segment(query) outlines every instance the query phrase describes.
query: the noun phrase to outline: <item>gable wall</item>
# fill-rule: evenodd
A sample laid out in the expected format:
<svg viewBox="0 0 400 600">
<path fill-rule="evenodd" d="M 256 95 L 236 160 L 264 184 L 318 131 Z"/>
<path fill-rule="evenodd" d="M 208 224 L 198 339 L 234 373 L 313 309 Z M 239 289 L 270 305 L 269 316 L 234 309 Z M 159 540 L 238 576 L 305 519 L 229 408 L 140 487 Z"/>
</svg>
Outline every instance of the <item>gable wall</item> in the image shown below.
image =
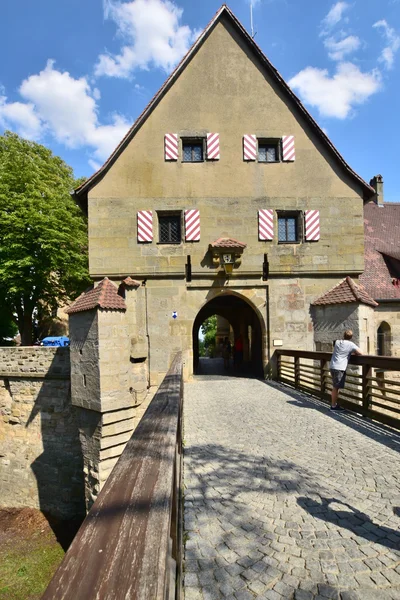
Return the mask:
<svg viewBox="0 0 400 600">
<path fill-rule="evenodd" d="M 271 273 L 304 273 L 308 272 L 349 274 L 363 269 L 363 205 L 361 191 L 339 168 L 301 117 L 294 115 L 287 102 L 244 47 L 229 24 L 218 23 L 204 44 L 102 180 L 89 192 L 89 227 L 90 271 L 93 276 L 132 274 L 147 276 L 157 272 L 183 273 L 187 254 L 191 254 L 193 270 L 210 274 L 209 267 L 201 265 L 210 242 L 221 236 L 233 237 L 247 244 L 239 274 L 260 274 L 263 254 L 268 251 Z M 295 245 L 279 245 L 275 242 L 258 242 L 257 210 L 261 208 L 288 209 L 319 209 L 321 213 L 321 242 Z M 169 246 L 158 246 L 157 218 L 153 212 L 155 240 L 150 244 L 137 244 L 137 210 L 159 210 L 199 208 L 201 215 L 201 242 Z M 221 141 L 221 161 L 196 164 L 164 162 L 164 134 L 168 132 L 176 132 L 182 135 L 219 132 Z M 286 134 L 295 135 L 296 149 L 296 163 L 260 164 L 243 162 L 242 137 L 244 133 L 254 133 L 261 137 L 280 137 Z"/>
</svg>

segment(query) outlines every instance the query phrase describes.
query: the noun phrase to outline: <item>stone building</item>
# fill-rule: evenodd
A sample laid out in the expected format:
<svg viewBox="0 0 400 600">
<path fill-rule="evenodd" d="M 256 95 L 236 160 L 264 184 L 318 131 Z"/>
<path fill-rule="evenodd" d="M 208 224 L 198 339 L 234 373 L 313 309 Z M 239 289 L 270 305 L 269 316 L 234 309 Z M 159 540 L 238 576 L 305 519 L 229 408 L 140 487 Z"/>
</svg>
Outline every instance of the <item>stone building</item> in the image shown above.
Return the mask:
<svg viewBox="0 0 400 600">
<path fill-rule="evenodd" d="M 377 176 L 372 182 L 377 188 L 378 192 L 376 202 L 370 202 L 365 205 L 364 210 L 365 240 L 365 271 L 360 277 L 360 281 L 368 293 L 379 304 L 374 311 L 373 330 L 370 343 L 365 350 L 372 354 L 395 356 L 400 356 L 400 203 L 383 203 L 383 185 L 382 176 Z"/>
<path fill-rule="evenodd" d="M 314 329 L 310 307 L 313 301 L 347 276 L 357 279 L 364 269 L 363 205 L 375 197 L 376 191 L 352 170 L 228 8 L 222 7 L 101 169 L 76 191 L 76 198 L 88 213 L 90 274 L 96 283 L 107 277 L 118 286 L 130 275 L 141 284 L 135 289 L 136 305 L 146 316 L 147 367 L 151 386 L 160 384 L 176 350 L 183 350 L 186 380 L 196 366 L 198 328 L 205 317 L 216 314 L 231 322 L 235 336 L 242 335 L 249 362 L 259 374 L 267 372 L 275 346 L 314 349 Z M 135 315 L 126 310 L 126 319 L 132 331 Z M 131 347 L 133 354 L 138 338 L 132 332 Z"/>
</svg>

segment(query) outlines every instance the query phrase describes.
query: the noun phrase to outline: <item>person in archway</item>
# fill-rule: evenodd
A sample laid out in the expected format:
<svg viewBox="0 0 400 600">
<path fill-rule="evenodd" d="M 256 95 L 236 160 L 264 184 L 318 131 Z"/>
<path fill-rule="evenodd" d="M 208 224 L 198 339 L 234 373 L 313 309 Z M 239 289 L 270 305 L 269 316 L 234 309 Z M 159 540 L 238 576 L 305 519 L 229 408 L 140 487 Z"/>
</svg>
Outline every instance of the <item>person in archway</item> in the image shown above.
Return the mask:
<svg viewBox="0 0 400 600">
<path fill-rule="evenodd" d="M 223 352 L 224 366 L 225 370 L 229 370 L 229 362 L 231 354 L 231 345 L 230 340 L 226 337 L 225 337 L 223 345 Z"/>
<path fill-rule="evenodd" d="M 363 355 L 359 347 L 351 341 L 353 334 L 353 330 L 346 330 L 343 336 L 344 340 L 335 340 L 334 350 L 330 362 L 330 370 L 332 378 L 331 409 L 333 411 L 343 411 L 344 409 L 337 403 L 339 394 L 339 390 L 345 387 L 346 371 L 349 359 L 352 354 Z"/>
<path fill-rule="evenodd" d="M 240 335 L 236 338 L 234 348 L 234 364 L 235 370 L 237 370 L 242 366 L 243 358 L 243 343 L 242 336 Z"/>
</svg>

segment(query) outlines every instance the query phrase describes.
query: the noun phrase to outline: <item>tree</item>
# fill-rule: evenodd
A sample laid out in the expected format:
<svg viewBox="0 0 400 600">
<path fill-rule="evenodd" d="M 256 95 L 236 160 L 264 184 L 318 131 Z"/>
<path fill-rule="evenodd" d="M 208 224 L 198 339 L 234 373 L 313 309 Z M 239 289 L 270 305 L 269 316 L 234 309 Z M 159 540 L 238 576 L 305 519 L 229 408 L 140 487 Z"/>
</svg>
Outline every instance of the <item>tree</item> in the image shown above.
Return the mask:
<svg viewBox="0 0 400 600">
<path fill-rule="evenodd" d="M 217 316 L 213 315 L 205 320 L 202 324 L 201 328 L 204 339 L 204 348 L 210 352 L 214 350 L 215 346 L 216 335 L 217 327 Z"/>
<path fill-rule="evenodd" d="M 4 311 L 0 311 L 0 346 L 10 345 L 14 345 L 15 343 L 12 338 L 16 336 L 18 332 L 17 326 L 8 314 Z"/>
<path fill-rule="evenodd" d="M 5 311 L 18 327 L 23 345 L 32 344 L 32 324 L 34 312 L 40 306 L 46 306 L 50 312 L 56 310 L 57 306 L 74 296 L 89 284 L 87 264 L 87 229 L 85 217 L 70 194 L 75 185 L 72 169 L 62 160 L 42 145 L 23 139 L 10 131 L 0 137 L 0 309 Z"/>
</svg>

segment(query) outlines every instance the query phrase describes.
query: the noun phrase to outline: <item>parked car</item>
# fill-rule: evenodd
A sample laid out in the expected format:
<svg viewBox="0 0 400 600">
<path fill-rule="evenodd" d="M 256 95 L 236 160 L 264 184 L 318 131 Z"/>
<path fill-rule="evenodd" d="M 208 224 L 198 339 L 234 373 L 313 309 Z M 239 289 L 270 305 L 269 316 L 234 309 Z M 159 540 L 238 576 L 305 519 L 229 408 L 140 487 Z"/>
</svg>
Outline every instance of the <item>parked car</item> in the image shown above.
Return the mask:
<svg viewBox="0 0 400 600">
<path fill-rule="evenodd" d="M 44 346 L 58 346 L 65 347 L 70 345 L 70 341 L 68 337 L 66 336 L 56 336 L 52 337 L 50 336 L 45 338 L 41 341 L 41 345 Z"/>
</svg>

